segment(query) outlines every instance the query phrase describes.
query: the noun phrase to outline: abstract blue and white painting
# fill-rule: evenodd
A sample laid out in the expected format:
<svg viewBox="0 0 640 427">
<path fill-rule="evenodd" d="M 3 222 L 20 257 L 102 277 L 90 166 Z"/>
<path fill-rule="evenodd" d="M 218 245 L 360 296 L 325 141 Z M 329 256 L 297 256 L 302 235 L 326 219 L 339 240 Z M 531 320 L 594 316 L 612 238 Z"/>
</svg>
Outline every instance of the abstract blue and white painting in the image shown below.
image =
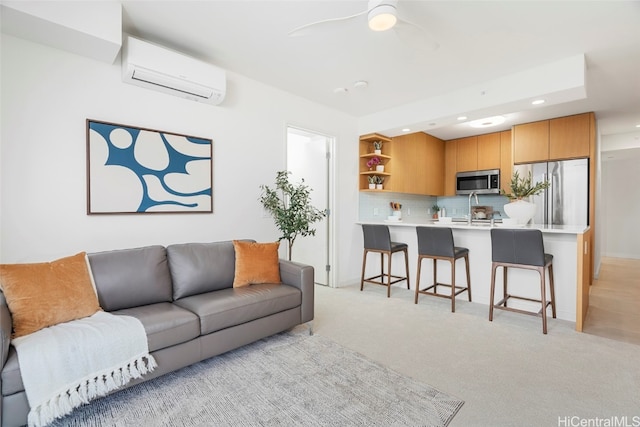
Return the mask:
<svg viewBox="0 0 640 427">
<path fill-rule="evenodd" d="M 88 195 L 87 214 L 112 213 L 212 212 L 212 140 L 135 127 L 97 121 L 87 119 L 87 157 Z"/>
</svg>

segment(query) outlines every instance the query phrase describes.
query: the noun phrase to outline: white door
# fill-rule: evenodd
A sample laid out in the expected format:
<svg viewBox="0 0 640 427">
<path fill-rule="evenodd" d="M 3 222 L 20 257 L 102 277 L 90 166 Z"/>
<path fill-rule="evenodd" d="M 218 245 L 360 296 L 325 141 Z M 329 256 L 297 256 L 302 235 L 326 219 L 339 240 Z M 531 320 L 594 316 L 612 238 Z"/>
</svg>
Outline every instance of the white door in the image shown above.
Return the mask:
<svg viewBox="0 0 640 427">
<path fill-rule="evenodd" d="M 291 182 L 297 183 L 304 179 L 304 184 L 311 189 L 310 195 L 313 206 L 321 210 L 327 210 L 330 214 L 330 171 L 330 154 L 333 138 L 328 136 L 289 126 L 287 130 L 287 170 L 291 172 Z M 292 260 L 313 266 L 315 271 L 315 283 L 330 286 L 330 232 L 331 216 L 329 215 L 322 220 L 313 224 L 312 228 L 316 229 L 315 236 L 297 237 L 292 248 Z"/>
</svg>

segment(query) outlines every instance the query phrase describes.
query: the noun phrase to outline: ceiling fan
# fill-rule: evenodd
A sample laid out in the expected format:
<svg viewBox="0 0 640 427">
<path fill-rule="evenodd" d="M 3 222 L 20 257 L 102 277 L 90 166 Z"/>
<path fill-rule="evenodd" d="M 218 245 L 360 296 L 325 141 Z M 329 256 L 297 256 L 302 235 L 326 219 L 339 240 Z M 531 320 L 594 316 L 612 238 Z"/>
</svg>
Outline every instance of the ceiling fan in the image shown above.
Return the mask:
<svg viewBox="0 0 640 427">
<path fill-rule="evenodd" d="M 380 32 L 392 30 L 404 43 L 411 45 L 422 50 L 435 50 L 440 46 L 428 32 L 428 31 L 419 25 L 398 17 L 398 0 L 369 0 L 368 5 L 366 10 L 352 15 L 322 20 L 303 25 L 292 30 L 287 34 L 291 37 L 305 36 L 342 25 L 349 21 L 356 20 L 366 14 L 369 30 Z"/>
</svg>

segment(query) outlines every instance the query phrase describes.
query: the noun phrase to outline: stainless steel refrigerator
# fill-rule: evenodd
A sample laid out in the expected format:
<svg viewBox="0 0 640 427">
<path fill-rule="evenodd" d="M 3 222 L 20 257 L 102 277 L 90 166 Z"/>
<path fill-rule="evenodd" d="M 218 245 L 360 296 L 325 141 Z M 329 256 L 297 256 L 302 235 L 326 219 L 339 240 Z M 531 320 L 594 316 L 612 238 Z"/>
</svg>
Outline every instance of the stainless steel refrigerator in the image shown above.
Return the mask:
<svg viewBox="0 0 640 427">
<path fill-rule="evenodd" d="M 534 184 L 545 179 L 550 180 L 550 187 L 540 195 L 531 197 L 530 201 L 536 204 L 536 212 L 532 222 L 537 224 L 554 225 L 588 225 L 589 189 L 589 164 L 588 159 L 579 159 L 560 161 L 515 165 L 513 170 L 518 172 L 521 177 L 527 177 L 531 171 Z"/>
</svg>

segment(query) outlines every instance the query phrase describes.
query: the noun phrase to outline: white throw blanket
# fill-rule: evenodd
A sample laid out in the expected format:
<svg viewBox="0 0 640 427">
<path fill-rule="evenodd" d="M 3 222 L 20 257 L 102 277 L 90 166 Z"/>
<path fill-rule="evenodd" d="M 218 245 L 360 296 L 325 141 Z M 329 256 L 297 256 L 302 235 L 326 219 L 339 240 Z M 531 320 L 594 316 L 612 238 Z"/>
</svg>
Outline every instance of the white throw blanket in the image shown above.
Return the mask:
<svg viewBox="0 0 640 427">
<path fill-rule="evenodd" d="M 158 365 L 148 351 L 147 339 L 143 326 L 138 319 L 127 316 L 119 316 L 99 311 L 92 316 L 49 327 L 28 335 L 12 340 L 18 355 L 24 387 L 31 410 L 28 415 L 28 426 L 43 426 L 51 422 L 56 418 L 69 414 L 73 409 L 97 397 L 103 396 L 152 370 Z"/>
</svg>

